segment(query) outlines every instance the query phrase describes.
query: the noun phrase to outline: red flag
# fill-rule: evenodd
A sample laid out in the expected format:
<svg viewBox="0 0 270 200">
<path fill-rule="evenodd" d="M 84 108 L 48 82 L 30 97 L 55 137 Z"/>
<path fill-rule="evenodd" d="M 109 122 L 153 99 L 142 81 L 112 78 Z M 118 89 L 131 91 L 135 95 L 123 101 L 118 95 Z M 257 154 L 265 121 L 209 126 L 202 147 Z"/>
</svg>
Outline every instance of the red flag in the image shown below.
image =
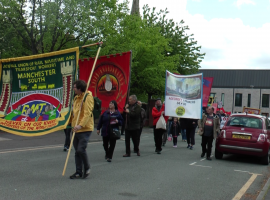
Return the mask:
<svg viewBox="0 0 270 200">
<path fill-rule="evenodd" d="M 98 59 L 88 90 L 92 92 L 93 96 L 98 97 L 102 102 L 102 113 L 109 108 L 109 101 L 116 100 L 119 112 L 122 112 L 125 105 L 129 89 L 130 77 L 131 52 L 125 52 L 125 53 L 107 56 L 103 56 Z M 90 59 L 79 60 L 79 79 L 87 81 L 91 71 L 94 62 L 94 58 L 88 58 Z"/>
<path fill-rule="evenodd" d="M 203 107 L 207 107 L 210 94 L 213 81 L 214 78 L 212 77 L 204 77 L 203 80 Z"/>
</svg>

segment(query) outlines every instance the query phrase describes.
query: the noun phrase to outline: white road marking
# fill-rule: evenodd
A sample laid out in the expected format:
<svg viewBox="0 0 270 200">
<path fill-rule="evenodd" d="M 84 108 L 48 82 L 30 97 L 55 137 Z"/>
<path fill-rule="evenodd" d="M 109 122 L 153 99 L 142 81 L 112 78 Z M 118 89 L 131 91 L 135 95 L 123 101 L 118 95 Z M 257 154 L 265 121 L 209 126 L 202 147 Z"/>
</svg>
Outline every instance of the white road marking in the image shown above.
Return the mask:
<svg viewBox="0 0 270 200">
<path fill-rule="evenodd" d="M 206 158 L 202 159 L 199 161 L 202 161 L 206 159 Z"/>
<path fill-rule="evenodd" d="M 0 137 L 0 141 L 4 141 L 11 140 L 11 139 Z"/>
<path fill-rule="evenodd" d="M 61 148 L 59 147 L 63 148 L 63 145 L 52 145 L 50 146 L 46 146 L 30 147 L 13 149 L 9 149 L 0 151 L 0 154 L 10 153 L 19 152 L 30 151 L 37 150 L 48 149 L 57 148 Z M 99 142 L 92 142 L 87 145 L 89 145 L 99 143 L 101 143 L 101 141 Z"/>
<path fill-rule="evenodd" d="M 192 165 L 196 164 L 196 162 L 195 162 L 193 163 L 189 164 Z"/>
<path fill-rule="evenodd" d="M 199 165 L 192 165 L 195 166 L 208 168 L 213 168 L 211 166 L 207 166 Z"/>
<path fill-rule="evenodd" d="M 261 174 L 253 173 L 248 171 L 236 170 L 233 171 L 244 173 L 248 173 L 252 175 L 263 175 Z"/>
</svg>

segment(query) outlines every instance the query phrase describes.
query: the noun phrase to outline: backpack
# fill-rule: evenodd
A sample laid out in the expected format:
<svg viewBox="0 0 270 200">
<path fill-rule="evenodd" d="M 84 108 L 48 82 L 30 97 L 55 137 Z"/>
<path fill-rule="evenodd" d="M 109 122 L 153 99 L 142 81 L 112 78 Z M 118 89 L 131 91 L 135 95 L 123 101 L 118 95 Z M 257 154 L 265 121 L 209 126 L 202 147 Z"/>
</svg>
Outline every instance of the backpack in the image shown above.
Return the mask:
<svg viewBox="0 0 270 200">
<path fill-rule="evenodd" d="M 101 105 L 102 101 L 97 97 L 93 97 L 94 99 L 94 108 L 92 112 L 94 116 L 94 120 L 99 119 L 101 112 Z M 88 94 L 87 92 L 84 98 L 83 102 L 85 102 L 85 100 L 88 95 Z"/>
</svg>

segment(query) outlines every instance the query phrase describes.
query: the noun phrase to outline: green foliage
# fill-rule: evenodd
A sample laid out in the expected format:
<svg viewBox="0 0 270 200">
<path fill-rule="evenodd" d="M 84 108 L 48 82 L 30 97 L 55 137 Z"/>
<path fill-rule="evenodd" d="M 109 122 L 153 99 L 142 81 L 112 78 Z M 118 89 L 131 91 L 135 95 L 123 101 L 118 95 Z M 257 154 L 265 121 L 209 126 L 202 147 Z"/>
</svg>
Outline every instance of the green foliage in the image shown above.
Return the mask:
<svg viewBox="0 0 270 200">
<path fill-rule="evenodd" d="M 156 13 L 155 8 L 151 9 L 146 5 L 141 18 L 138 14 L 130 15 L 127 6 L 129 2 L 118 3 L 118 0 L 15 0 L 1 0 L 0 5 L 0 51 L 2 58 L 16 57 L 56 51 L 73 47 L 103 41 L 104 43 L 101 55 L 114 54 L 132 50 L 131 87 L 131 93 L 139 94 L 140 99 L 148 100 L 153 96 L 164 96 L 165 84 L 165 74 L 166 70 L 175 73 L 188 74 L 197 73 L 200 63 L 204 56 L 200 51 L 200 47 L 192 37 L 194 35 L 187 35 L 188 26 L 185 26 L 183 20 L 178 23 L 167 19 L 168 10 L 162 10 Z M 79 53 L 81 58 L 88 57 L 94 57 L 96 52 L 83 50 Z"/>
<path fill-rule="evenodd" d="M 1 29 L 0 36 L 0 49 L 3 58 L 8 57 L 12 54 L 15 56 L 32 55 L 42 53 L 50 52 L 86 44 L 90 42 L 95 42 L 110 33 L 116 21 L 122 18 L 122 13 L 126 13 L 126 3 L 122 4 L 116 4 L 117 0 L 46 0 L 33 0 L 29 1 L 21 0 L 2 0 L 0 4 L 0 25 Z M 2 26 L 7 29 L 3 31 Z"/>
</svg>

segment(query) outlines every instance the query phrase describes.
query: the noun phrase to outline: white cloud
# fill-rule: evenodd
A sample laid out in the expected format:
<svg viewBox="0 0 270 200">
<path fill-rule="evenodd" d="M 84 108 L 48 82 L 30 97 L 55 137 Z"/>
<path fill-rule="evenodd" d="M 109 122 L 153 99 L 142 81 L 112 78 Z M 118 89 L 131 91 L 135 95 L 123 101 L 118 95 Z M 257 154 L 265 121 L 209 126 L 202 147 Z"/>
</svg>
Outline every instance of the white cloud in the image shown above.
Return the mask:
<svg viewBox="0 0 270 200">
<path fill-rule="evenodd" d="M 254 1 L 250 0 L 238 0 L 233 4 L 235 5 L 239 8 L 244 4 L 249 4 L 256 5 L 256 3 Z"/>
<path fill-rule="evenodd" d="M 231 18 L 215 18 L 207 21 L 202 14 L 191 15 L 186 9 L 187 0 L 167 0 L 166 6 L 170 12 L 168 17 L 174 19 L 177 23 L 183 19 L 190 29 L 189 34 L 194 33 L 194 38 L 198 43 L 198 45 L 202 46 L 201 53 L 207 53 L 201 64 L 201 68 L 224 69 L 255 69 L 270 68 L 270 41 L 269 37 L 270 33 L 270 23 L 264 24 L 261 28 L 256 28 L 244 25 L 242 20 L 238 18 L 233 19 Z M 157 10 L 165 8 L 162 0 L 144 0 L 143 3 L 148 3 L 150 7 L 157 7 Z M 141 9 L 143 4 L 141 3 Z"/>
</svg>

